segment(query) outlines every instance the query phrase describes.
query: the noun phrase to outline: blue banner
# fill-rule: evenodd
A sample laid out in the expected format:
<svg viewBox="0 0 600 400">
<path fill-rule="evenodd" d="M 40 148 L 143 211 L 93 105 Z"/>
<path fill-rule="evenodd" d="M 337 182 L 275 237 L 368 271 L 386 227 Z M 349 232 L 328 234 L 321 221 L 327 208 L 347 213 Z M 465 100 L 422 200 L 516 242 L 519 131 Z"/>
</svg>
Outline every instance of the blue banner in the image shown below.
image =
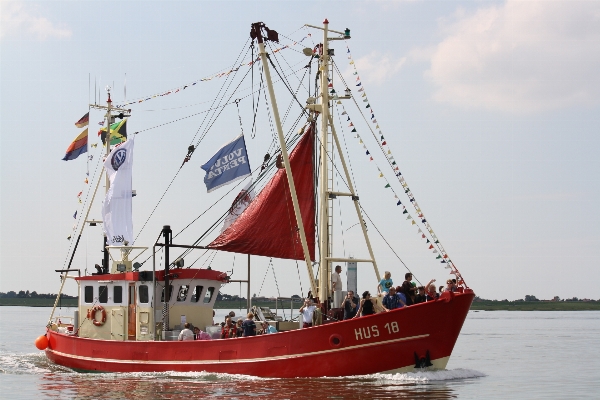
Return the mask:
<svg viewBox="0 0 600 400">
<path fill-rule="evenodd" d="M 200 167 L 207 172 L 204 180 L 208 192 L 210 192 L 232 182 L 246 177 L 251 175 L 251 171 L 247 154 L 245 143 L 244 136 L 240 135 L 231 142 L 223 146 L 208 162 Z"/>
</svg>

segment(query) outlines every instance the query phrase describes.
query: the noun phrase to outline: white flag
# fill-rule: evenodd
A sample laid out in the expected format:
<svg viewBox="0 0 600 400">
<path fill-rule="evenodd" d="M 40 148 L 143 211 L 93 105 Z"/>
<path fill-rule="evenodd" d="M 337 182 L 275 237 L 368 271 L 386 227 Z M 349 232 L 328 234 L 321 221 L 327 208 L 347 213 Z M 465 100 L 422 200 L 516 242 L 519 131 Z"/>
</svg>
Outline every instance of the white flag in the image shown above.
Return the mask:
<svg viewBox="0 0 600 400">
<path fill-rule="evenodd" d="M 249 189 L 253 182 L 251 178 L 249 183 L 245 186 L 235 198 L 225 219 L 221 232 L 225 231 L 228 227 L 234 223 L 237 218 L 241 215 L 251 202 L 255 196 L 254 191 Z"/>
<path fill-rule="evenodd" d="M 104 230 L 107 237 L 108 244 L 113 246 L 124 245 L 126 240 L 129 245 L 133 245 L 132 199 L 132 173 L 134 141 L 134 137 L 132 134 L 126 142 L 114 148 L 109 154 L 104 163 L 110 182 L 110 187 L 103 204 L 102 211 Z"/>
</svg>

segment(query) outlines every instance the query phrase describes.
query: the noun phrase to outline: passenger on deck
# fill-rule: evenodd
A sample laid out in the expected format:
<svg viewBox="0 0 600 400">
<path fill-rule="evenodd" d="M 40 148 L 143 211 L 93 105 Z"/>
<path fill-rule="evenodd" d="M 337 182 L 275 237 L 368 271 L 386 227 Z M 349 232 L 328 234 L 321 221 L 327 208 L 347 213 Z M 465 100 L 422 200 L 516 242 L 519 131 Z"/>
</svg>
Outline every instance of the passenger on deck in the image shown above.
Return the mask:
<svg viewBox="0 0 600 400">
<path fill-rule="evenodd" d="M 437 280 L 433 279 L 428 282 L 429 283 L 425 286 L 426 290 L 426 301 L 432 301 L 436 300 L 439 296 L 438 292 L 437 294 L 436 292 L 436 288 L 434 282 Z"/>
<path fill-rule="evenodd" d="M 277 329 L 271 325 L 267 322 L 266 321 L 262 321 L 262 329 L 261 333 L 264 334 L 268 334 L 277 333 Z"/>
<path fill-rule="evenodd" d="M 188 340 L 194 340 L 194 334 L 190 328 L 190 324 L 186 322 L 184 325 L 184 329 L 179 333 L 178 339 L 179 341 Z"/>
<path fill-rule="evenodd" d="M 225 320 L 225 323 L 223 327 L 222 326 L 221 337 L 222 339 L 233 338 L 237 337 L 236 336 L 237 330 L 235 325 L 233 324 L 231 316 L 227 316 Z"/>
<path fill-rule="evenodd" d="M 317 307 L 313 304 L 313 300 L 310 298 L 306 298 L 303 305 L 299 310 L 299 311 L 302 315 L 303 324 L 303 328 L 307 328 L 312 326 L 313 324 L 313 315 Z"/>
<path fill-rule="evenodd" d="M 445 287 L 444 291 L 453 292 L 455 291 L 455 286 L 451 279 L 448 279 L 446 283 L 446 287 Z"/>
<path fill-rule="evenodd" d="M 339 303 L 341 301 L 342 293 L 341 295 L 342 289 L 342 280 L 340 276 L 342 269 L 341 265 L 336 265 L 334 273 L 333 271 L 331 275 L 332 293 L 332 298 L 334 302 L 333 304 L 333 308 L 337 308 L 341 306 L 335 302 L 337 297 Z M 336 292 L 338 293 L 336 297 Z"/>
<path fill-rule="evenodd" d="M 194 336 L 195 340 L 212 340 L 212 338 L 210 334 L 201 330 L 197 327 L 194 327 Z"/>
<path fill-rule="evenodd" d="M 245 337 L 251 336 L 255 336 L 256 334 L 256 325 L 254 321 L 253 322 L 254 314 L 252 313 L 248 313 L 247 315 L 247 319 L 242 323 L 243 335 Z"/>
<path fill-rule="evenodd" d="M 384 275 L 384 279 L 381 280 L 377 288 L 378 294 L 380 296 L 385 296 L 389 291 L 389 290 L 393 285 L 393 281 L 391 278 L 391 272 L 387 271 L 385 271 Z"/>
<path fill-rule="evenodd" d="M 392 310 L 406 306 L 406 300 L 405 296 L 401 293 L 396 293 L 396 289 L 393 287 L 391 287 L 388 294 L 383 298 L 382 303 L 384 310 L 388 311 Z"/>
<path fill-rule="evenodd" d="M 375 310 L 375 305 L 373 301 L 369 292 L 370 291 L 365 291 L 362 296 L 362 299 L 360 303 L 359 308 L 357 311 L 357 315 L 354 318 L 361 316 L 371 315 L 376 313 Z"/>
<path fill-rule="evenodd" d="M 425 288 L 424 286 L 420 286 L 416 289 L 418 289 L 418 293 L 415 295 L 414 304 L 417 304 L 422 303 L 426 301 Z"/>
<path fill-rule="evenodd" d="M 243 335 L 243 329 L 242 324 L 243 326 L 243 321 L 240 317 L 237 321 L 235 326 L 236 330 L 236 337 L 242 337 Z"/>
<path fill-rule="evenodd" d="M 416 288 L 412 285 L 411 281 L 413 277 L 411 272 L 405 274 L 405 280 L 402 284 L 402 285 L 398 291 L 404 294 L 406 299 L 406 305 L 412 305 L 413 303 L 412 298 L 414 294 Z"/>
<path fill-rule="evenodd" d="M 438 291 L 439 289 L 439 293 L 438 298 L 444 290 L 444 286 L 439 286 Z"/>
<path fill-rule="evenodd" d="M 341 305 L 344 311 L 344 320 L 351 319 L 356 315 L 360 301 L 358 297 L 354 295 L 354 292 L 350 290 L 347 294 L 347 296 L 344 300 Z"/>
<path fill-rule="evenodd" d="M 234 311 L 230 311 L 226 316 L 225 318 L 230 317 L 232 320 L 232 322 L 235 317 L 235 313 Z"/>
</svg>

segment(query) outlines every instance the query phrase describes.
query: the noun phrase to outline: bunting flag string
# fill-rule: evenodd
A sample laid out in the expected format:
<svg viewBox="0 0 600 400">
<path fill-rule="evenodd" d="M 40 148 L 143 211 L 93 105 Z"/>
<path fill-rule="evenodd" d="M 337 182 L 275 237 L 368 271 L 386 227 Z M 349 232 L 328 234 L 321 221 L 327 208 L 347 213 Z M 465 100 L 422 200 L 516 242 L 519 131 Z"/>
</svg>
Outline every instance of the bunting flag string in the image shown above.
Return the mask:
<svg viewBox="0 0 600 400">
<path fill-rule="evenodd" d="M 201 82 L 205 82 L 220 78 L 226 77 L 244 67 L 250 67 L 261 61 L 260 56 L 258 56 L 255 60 L 245 61 L 236 67 L 228 70 L 222 70 L 217 73 L 197 80 L 166 91 L 161 92 L 146 96 L 120 104 L 115 106 L 118 108 L 122 108 L 133 104 L 137 104 L 152 100 L 156 98 L 165 96 L 177 93 L 194 86 Z M 298 41 L 294 41 L 292 45 L 286 45 L 273 50 L 273 53 L 277 53 L 286 49 L 288 49 L 301 43 L 311 35 L 308 34 Z"/>
<path fill-rule="evenodd" d="M 371 122 L 379 132 L 380 140 L 373 130 L 369 128 L 377 142 L 383 155 L 394 172 L 395 177 L 401 185 L 416 213 L 416 217 L 414 219 L 409 212 L 399 199 L 396 206 L 402 206 L 402 214 L 406 216 L 406 220 L 410 221 L 411 225 L 417 225 L 415 221 L 417 218 L 429 234 L 432 239 L 428 238 L 421 228 L 418 228 L 418 233 L 422 239 L 426 240 L 427 249 L 431 250 L 436 260 L 441 260 L 440 263 L 445 264 L 451 269 L 450 273 L 456 275 L 457 280 L 464 282 L 458 270 L 449 257 L 427 220 L 397 164 L 388 143 L 385 139 L 369 101 L 361 81 L 349 47 L 347 46 L 348 59 L 350 60 L 349 64 L 353 66 L 353 73 L 356 77 L 356 86 L 359 87 L 358 92 L 362 92 L 363 102 L 368 103 L 364 108 L 369 110 L 371 115 Z M 359 139 L 359 143 L 363 146 L 370 161 L 374 161 L 373 157 L 360 136 L 357 132 L 356 127 L 351 120 L 350 116 L 342 103 L 342 115 L 347 115 L 350 122 L 349 127 L 353 128 L 351 132 L 356 133 L 355 138 Z M 383 178 L 385 182 L 384 188 L 392 190 L 395 200 L 399 198 L 390 183 L 384 176 L 376 162 L 375 163 L 379 174 L 379 178 Z"/>
</svg>

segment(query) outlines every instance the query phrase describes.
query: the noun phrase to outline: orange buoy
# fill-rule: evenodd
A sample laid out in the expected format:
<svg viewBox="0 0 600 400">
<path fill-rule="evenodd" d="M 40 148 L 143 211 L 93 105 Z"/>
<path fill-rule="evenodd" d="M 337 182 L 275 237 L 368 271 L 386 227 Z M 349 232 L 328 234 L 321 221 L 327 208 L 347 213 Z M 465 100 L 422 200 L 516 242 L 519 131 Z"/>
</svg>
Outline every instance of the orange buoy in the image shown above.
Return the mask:
<svg viewBox="0 0 600 400">
<path fill-rule="evenodd" d="M 39 350 L 43 350 L 47 348 L 48 346 L 48 340 L 46 336 L 44 335 L 40 336 L 35 340 L 35 345 Z"/>
</svg>

